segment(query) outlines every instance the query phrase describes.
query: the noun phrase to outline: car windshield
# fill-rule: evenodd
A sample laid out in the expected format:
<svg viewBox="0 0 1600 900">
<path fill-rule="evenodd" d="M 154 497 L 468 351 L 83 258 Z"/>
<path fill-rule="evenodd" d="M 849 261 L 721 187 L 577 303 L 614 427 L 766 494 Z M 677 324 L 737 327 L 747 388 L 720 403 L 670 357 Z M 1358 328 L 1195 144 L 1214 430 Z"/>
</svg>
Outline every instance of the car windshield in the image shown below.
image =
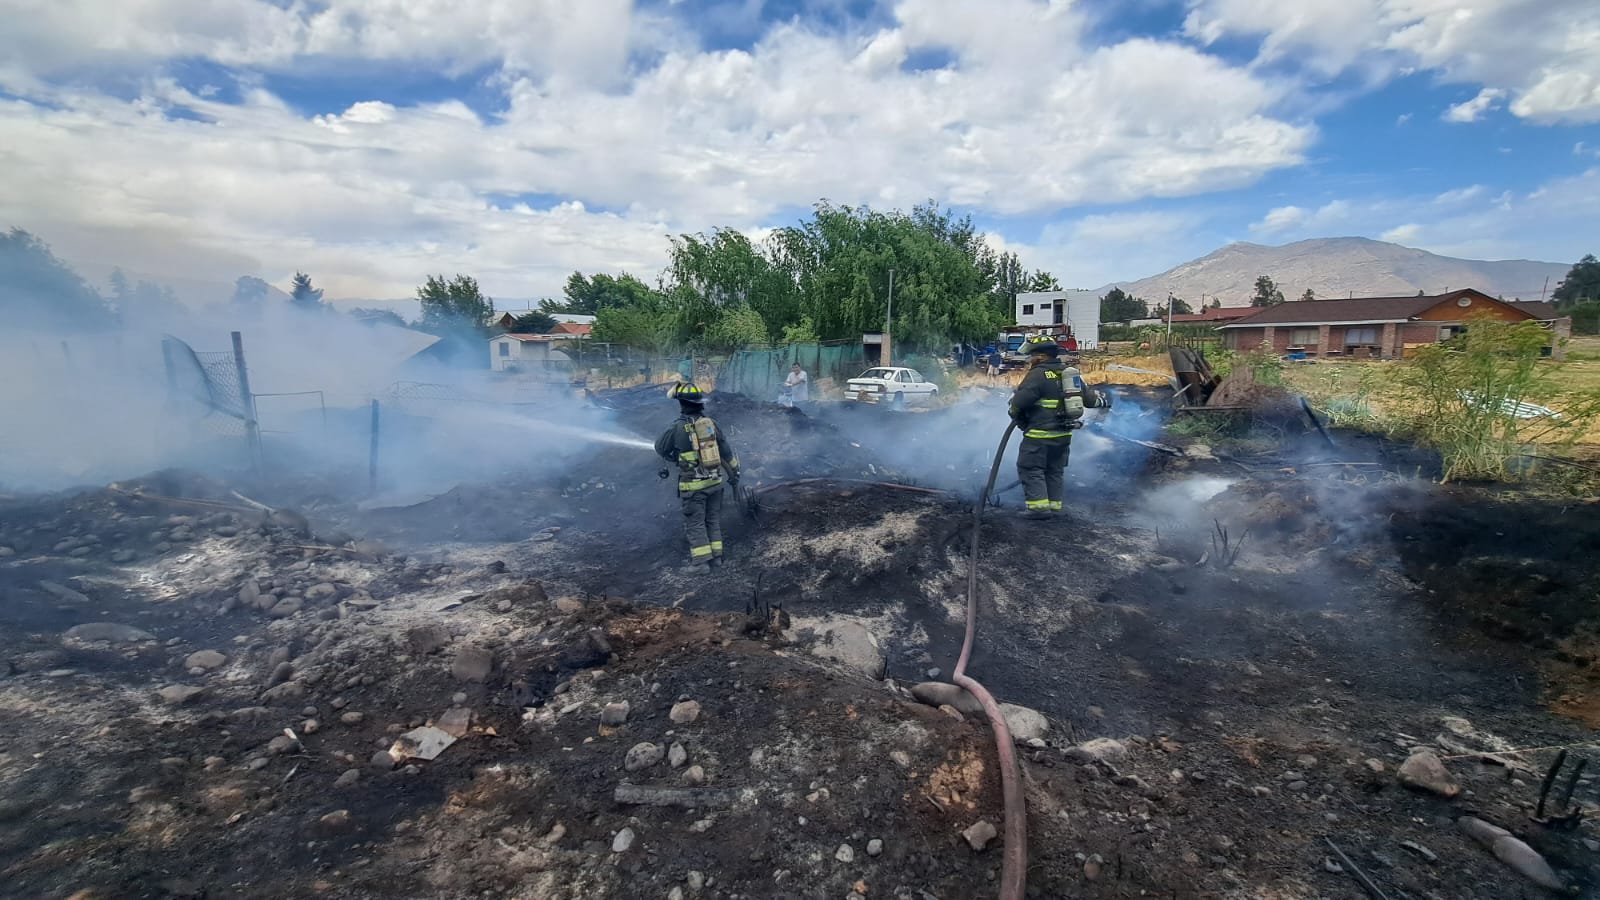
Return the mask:
<svg viewBox="0 0 1600 900">
<path fill-rule="evenodd" d="M 874 368 L 868 370 L 860 375 L 858 379 L 883 379 L 892 380 L 894 377 L 894 370 L 886 368 Z"/>
</svg>

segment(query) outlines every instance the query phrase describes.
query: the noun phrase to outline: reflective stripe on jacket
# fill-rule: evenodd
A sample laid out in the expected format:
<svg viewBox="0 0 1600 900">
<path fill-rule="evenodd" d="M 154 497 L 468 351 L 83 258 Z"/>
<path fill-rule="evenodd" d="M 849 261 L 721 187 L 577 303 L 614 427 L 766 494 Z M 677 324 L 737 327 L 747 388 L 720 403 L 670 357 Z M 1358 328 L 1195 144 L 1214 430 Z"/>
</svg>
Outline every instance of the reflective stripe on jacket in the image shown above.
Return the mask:
<svg viewBox="0 0 1600 900">
<path fill-rule="evenodd" d="M 1058 359 L 1048 359 L 1030 366 L 1011 398 L 1010 415 L 1027 438 L 1050 439 L 1070 437 L 1072 424 L 1082 417 L 1084 384 L 1078 369 L 1067 367 Z"/>
<path fill-rule="evenodd" d="M 681 415 L 655 442 L 656 453 L 663 458 L 678 464 L 678 489 L 680 493 L 691 493 L 721 485 L 725 479 L 722 471 L 706 472 L 701 469 L 699 455 L 695 448 L 693 434 L 693 423 L 699 416 Z M 716 431 L 716 438 L 723 468 L 730 477 L 738 477 L 739 463 L 720 426 Z"/>
</svg>

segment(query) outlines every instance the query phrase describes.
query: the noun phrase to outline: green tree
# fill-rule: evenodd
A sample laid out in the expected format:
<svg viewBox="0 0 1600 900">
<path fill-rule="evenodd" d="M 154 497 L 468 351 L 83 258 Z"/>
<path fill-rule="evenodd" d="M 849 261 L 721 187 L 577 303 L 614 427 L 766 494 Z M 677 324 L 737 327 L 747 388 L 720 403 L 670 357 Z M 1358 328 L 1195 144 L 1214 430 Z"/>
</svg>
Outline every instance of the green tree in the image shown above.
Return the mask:
<svg viewBox="0 0 1600 900">
<path fill-rule="evenodd" d="M 492 300 L 482 293 L 476 280 L 469 276 L 458 274 L 448 282 L 441 276 L 429 276 L 424 285 L 417 289 L 416 295 L 421 304 L 422 315 L 419 324 L 420 329 L 436 334 L 487 334 L 490 321 L 495 312 Z"/>
<path fill-rule="evenodd" d="M 635 276 L 625 273 L 615 276 L 597 274 L 590 277 L 574 271 L 564 286 L 562 301 L 546 300 L 541 303 L 541 310 L 547 313 L 561 313 L 581 315 L 598 315 L 601 309 L 637 306 L 655 299 L 659 293 Z"/>
<path fill-rule="evenodd" d="M 1310 301 L 1314 301 L 1316 298 L 1313 290 L 1308 287 L 1299 299 L 1303 302 Z"/>
<path fill-rule="evenodd" d="M 519 315 L 515 319 L 515 323 L 509 333 L 528 334 L 545 334 L 550 332 L 558 323 L 554 317 L 540 309 Z"/>
<path fill-rule="evenodd" d="M 1144 300 L 1130 296 L 1120 288 L 1114 287 L 1101 298 L 1100 318 L 1102 322 L 1125 322 L 1149 317 L 1149 310 Z"/>
<path fill-rule="evenodd" d="M 233 303 L 248 307 L 259 307 L 269 295 L 270 289 L 268 283 L 258 277 L 248 276 L 242 276 L 236 280 L 234 292 L 231 299 Z"/>
<path fill-rule="evenodd" d="M 320 311 L 326 309 L 322 299 L 324 290 L 313 287 L 310 276 L 297 271 L 293 279 L 290 295 L 291 306 L 298 309 L 310 311 Z"/>
<path fill-rule="evenodd" d="M 1059 282 L 1053 274 L 1042 270 L 1036 270 L 1028 279 L 1023 291 L 1028 292 L 1060 291 L 1062 288 Z"/>
<path fill-rule="evenodd" d="M 802 343 L 817 343 L 821 340 L 815 329 L 815 325 L 809 317 L 802 317 L 800 322 L 792 325 L 784 326 L 782 334 L 782 342 L 787 344 Z"/>
<path fill-rule="evenodd" d="M 1585 301 L 1600 301 L 1600 261 L 1592 254 L 1587 254 L 1570 269 L 1566 277 L 1557 287 L 1552 296 L 1558 308 L 1563 309 Z"/>
<path fill-rule="evenodd" d="M 1270 277 L 1266 275 L 1261 275 L 1256 278 L 1254 292 L 1251 301 L 1251 307 L 1271 307 L 1283 303 L 1285 299 L 1281 291 Z"/>
<path fill-rule="evenodd" d="M 767 343 L 768 335 L 765 323 L 761 316 L 749 305 L 741 303 L 722 312 L 705 332 L 704 339 L 705 346 L 721 350 L 738 350 L 750 345 Z"/>
<path fill-rule="evenodd" d="M 355 308 L 350 310 L 349 316 L 364 323 L 373 324 L 384 324 L 407 328 L 407 324 L 403 318 L 391 309 L 369 308 Z"/>
<path fill-rule="evenodd" d="M 1169 305 L 1171 306 L 1170 314 L 1177 315 L 1192 315 L 1194 312 L 1190 304 L 1181 298 L 1177 297 L 1171 297 Z"/>
<path fill-rule="evenodd" d="M 8 323 L 86 329 L 106 326 L 112 323 L 108 308 L 102 296 L 70 267 L 55 256 L 47 244 L 24 230 L 13 228 L 7 233 L 0 234 L 0 283 L 5 285 L 0 292 L 0 319 Z"/>
<path fill-rule="evenodd" d="M 1572 329 L 1575 334 L 1592 335 L 1600 334 L 1600 301 L 1587 301 L 1578 303 L 1565 310 L 1572 319 Z"/>
</svg>

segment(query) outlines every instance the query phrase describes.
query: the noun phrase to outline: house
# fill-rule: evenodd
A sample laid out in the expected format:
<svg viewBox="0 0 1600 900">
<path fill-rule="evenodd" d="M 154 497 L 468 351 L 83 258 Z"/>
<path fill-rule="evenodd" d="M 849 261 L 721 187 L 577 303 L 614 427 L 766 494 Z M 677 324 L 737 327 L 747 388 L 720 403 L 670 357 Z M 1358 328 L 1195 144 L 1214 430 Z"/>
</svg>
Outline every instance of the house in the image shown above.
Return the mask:
<svg viewBox="0 0 1600 900">
<path fill-rule="evenodd" d="M 1443 341 L 1468 328 L 1472 319 L 1487 317 L 1506 322 L 1533 321 L 1548 323 L 1553 333 L 1553 355 L 1561 356 L 1560 343 L 1570 335 L 1571 317 L 1557 317 L 1550 304 L 1505 302 L 1471 288 L 1435 295 L 1292 301 L 1266 308 L 1248 310 L 1249 314 L 1219 325 L 1225 348 L 1232 350 L 1252 350 L 1262 346 L 1277 354 L 1294 353 L 1326 357 L 1401 358 L 1407 349 Z"/>
<path fill-rule="evenodd" d="M 560 322 L 547 333 L 550 337 L 561 340 L 588 339 L 592 334 L 593 324 Z"/>
<path fill-rule="evenodd" d="M 503 330 L 509 330 L 515 326 L 516 322 L 516 316 L 509 312 L 504 312 L 491 320 L 491 326 Z"/>
<path fill-rule="evenodd" d="M 552 348 L 557 339 L 549 335 L 519 334 L 503 334 L 489 340 L 489 361 L 491 370 L 498 372 L 541 372 L 549 370 L 571 368 L 571 359 L 566 353 Z"/>
<path fill-rule="evenodd" d="M 1100 297 L 1096 292 L 1088 290 L 1063 290 L 1054 291 L 1018 293 L 1015 302 L 1015 324 L 1022 326 L 1033 326 L 1042 330 L 1053 332 L 1063 325 L 1076 337 L 1081 348 L 1091 349 L 1098 346 L 1100 318 Z"/>
<path fill-rule="evenodd" d="M 1202 324 L 1231 322 L 1260 311 L 1256 308 L 1248 307 L 1217 307 L 1204 309 L 1200 314 L 1176 314 L 1172 316 L 1172 324 Z"/>
</svg>

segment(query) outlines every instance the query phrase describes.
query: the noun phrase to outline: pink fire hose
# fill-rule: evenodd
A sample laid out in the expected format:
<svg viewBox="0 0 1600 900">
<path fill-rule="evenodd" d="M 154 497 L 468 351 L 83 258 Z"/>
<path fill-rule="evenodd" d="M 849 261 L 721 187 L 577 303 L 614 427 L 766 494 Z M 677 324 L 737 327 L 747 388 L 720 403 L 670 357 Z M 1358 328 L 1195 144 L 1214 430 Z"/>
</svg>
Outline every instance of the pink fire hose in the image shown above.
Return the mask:
<svg viewBox="0 0 1600 900">
<path fill-rule="evenodd" d="M 953 682 L 973 695 L 982 706 L 989 720 L 996 741 L 1004 810 L 1004 850 L 1000 891 L 1000 900 L 1022 900 L 1025 888 L 1027 851 L 1025 798 L 1011 734 L 997 702 L 980 683 L 965 674 L 976 635 L 977 607 L 977 572 L 981 519 L 986 500 L 994 486 L 1006 446 L 1016 427 L 1014 421 L 1005 430 L 996 453 L 987 482 L 975 505 L 969 557 L 965 638 L 952 678 Z"/>
</svg>

